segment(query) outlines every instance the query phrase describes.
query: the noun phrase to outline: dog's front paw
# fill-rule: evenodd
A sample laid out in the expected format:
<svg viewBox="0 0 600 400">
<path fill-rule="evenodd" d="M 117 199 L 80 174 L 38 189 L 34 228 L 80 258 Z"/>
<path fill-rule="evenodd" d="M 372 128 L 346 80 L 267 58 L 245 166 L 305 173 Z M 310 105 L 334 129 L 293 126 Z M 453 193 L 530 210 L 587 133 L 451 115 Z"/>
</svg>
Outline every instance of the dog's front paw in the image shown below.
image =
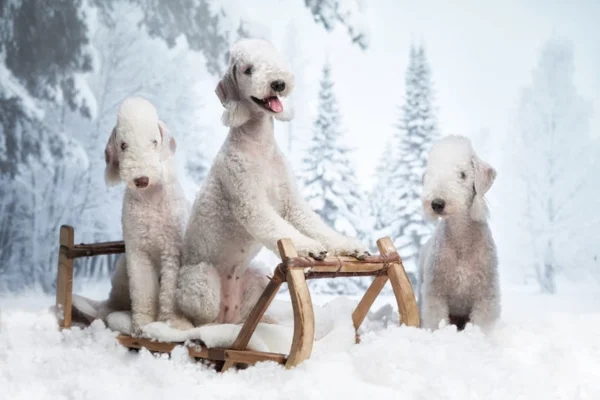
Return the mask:
<svg viewBox="0 0 600 400">
<path fill-rule="evenodd" d="M 184 331 L 194 328 L 194 326 L 189 320 L 182 316 L 170 315 L 171 316 L 166 316 L 159 318 L 159 321 L 164 322 L 176 329 Z"/>
<path fill-rule="evenodd" d="M 355 257 L 360 260 L 365 258 L 370 254 L 366 246 L 362 244 L 359 240 L 353 238 L 347 237 L 343 237 L 340 239 L 336 239 L 329 241 L 325 244 L 329 254 L 336 256 L 350 256 Z"/>
<path fill-rule="evenodd" d="M 327 249 L 323 245 L 316 241 L 311 239 L 312 240 L 297 241 L 293 243 L 300 258 L 301 257 L 310 257 L 314 258 L 318 260 L 323 260 L 327 255 Z"/>
<path fill-rule="evenodd" d="M 132 336 L 137 337 L 141 337 L 143 333 L 143 328 L 147 325 L 155 321 L 155 318 L 149 315 L 137 313 L 132 315 Z"/>
</svg>

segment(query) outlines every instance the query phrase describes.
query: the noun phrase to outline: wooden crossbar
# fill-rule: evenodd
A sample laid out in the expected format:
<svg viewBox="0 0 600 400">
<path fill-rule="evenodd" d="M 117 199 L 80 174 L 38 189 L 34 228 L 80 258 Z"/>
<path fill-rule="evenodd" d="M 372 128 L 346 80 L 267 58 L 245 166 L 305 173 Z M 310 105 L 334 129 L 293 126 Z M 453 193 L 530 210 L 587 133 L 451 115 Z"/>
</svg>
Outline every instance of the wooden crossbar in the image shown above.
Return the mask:
<svg viewBox="0 0 600 400">
<path fill-rule="evenodd" d="M 389 279 L 395 296 L 402 324 L 409 326 L 418 327 L 420 323 L 418 310 L 413 290 L 396 249 L 389 237 L 377 240 L 379 255 L 374 255 L 359 259 L 352 257 L 329 257 L 319 260 L 299 256 L 291 240 L 283 238 L 277 242 L 282 261 L 275 269 L 272 277 L 244 323 L 238 336 L 230 348 L 207 348 L 201 345 L 191 345 L 187 347 L 190 357 L 218 362 L 217 367 L 223 372 L 234 366 L 252 365 L 258 362 L 269 361 L 284 365 L 288 368 L 292 368 L 310 357 L 314 340 L 315 323 L 313 306 L 307 283 L 307 279 L 334 278 L 356 276 L 374 276 L 373 281 L 358 304 L 352 315 L 353 324 L 356 331 L 356 341 L 359 342 L 358 330 L 378 295 Z M 74 245 L 74 228 L 65 225 L 61 227 L 58 262 L 56 304 L 58 312 L 58 324 L 61 329 L 70 328 L 72 323 L 72 303 L 73 259 L 108 254 L 119 254 L 125 252 L 125 244 L 121 241 Z M 276 353 L 252 351 L 246 348 L 257 326 L 283 283 L 288 284 L 294 315 L 294 330 L 292 344 L 288 355 Z M 152 352 L 171 353 L 175 347 L 184 343 L 165 343 L 118 334 L 117 341 L 122 345 L 131 349 L 145 348 Z"/>
</svg>

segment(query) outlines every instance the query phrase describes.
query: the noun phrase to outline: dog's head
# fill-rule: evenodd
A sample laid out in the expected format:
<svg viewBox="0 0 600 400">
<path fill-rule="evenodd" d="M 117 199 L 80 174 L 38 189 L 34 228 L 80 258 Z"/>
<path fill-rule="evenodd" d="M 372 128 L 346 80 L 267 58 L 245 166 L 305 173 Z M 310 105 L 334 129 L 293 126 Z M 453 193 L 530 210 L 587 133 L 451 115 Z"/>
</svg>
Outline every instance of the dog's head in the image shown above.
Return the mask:
<svg viewBox="0 0 600 400">
<path fill-rule="evenodd" d="M 155 107 L 145 99 L 137 97 L 132 97 L 125 99 L 118 110 L 117 124 L 113 129 L 106 146 L 105 153 L 105 178 L 107 185 L 113 185 L 123 181 L 131 188 L 142 190 L 163 182 L 164 164 L 176 151 L 176 142 L 163 122 L 159 120 Z"/>
<path fill-rule="evenodd" d="M 423 180 L 423 189 L 421 198 L 426 215 L 432 219 L 435 219 L 461 213 L 469 214 L 473 220 L 482 221 L 487 218 L 487 208 L 484 197 L 492 185 L 496 177 L 496 171 L 492 166 L 478 157 L 473 149 L 470 141 L 466 137 L 452 135 L 436 141 L 429 152 L 427 165 Z"/>
<path fill-rule="evenodd" d="M 222 118 L 224 125 L 231 127 L 237 127 L 243 125 L 254 115 L 258 113 L 264 113 L 282 121 L 293 119 L 293 111 L 281 101 L 292 92 L 294 85 L 294 77 L 285 61 L 270 42 L 260 39 L 244 39 L 234 44 L 231 50 L 228 70 L 217 86 L 215 91 L 220 101 L 226 109 Z"/>
</svg>

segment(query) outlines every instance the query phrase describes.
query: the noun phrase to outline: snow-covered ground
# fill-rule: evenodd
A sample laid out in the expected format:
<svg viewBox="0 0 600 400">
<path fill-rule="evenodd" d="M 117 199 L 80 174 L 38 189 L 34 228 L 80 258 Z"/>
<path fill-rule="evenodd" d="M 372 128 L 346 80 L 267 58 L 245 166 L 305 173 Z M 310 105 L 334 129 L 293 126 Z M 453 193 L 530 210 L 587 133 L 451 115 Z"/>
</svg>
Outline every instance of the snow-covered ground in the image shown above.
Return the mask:
<svg viewBox="0 0 600 400">
<path fill-rule="evenodd" d="M 0 298 L 0 399 L 164 399 L 388 399 L 600 399 L 600 289 L 596 286 L 563 286 L 557 296 L 540 295 L 535 288 L 511 288 L 503 291 L 503 320 L 489 337 L 472 327 L 458 334 L 451 326 L 434 333 L 413 328 L 395 327 L 371 330 L 363 335 L 361 344 L 342 349 L 338 347 L 323 349 L 297 368 L 288 371 L 277 365 L 265 363 L 246 370 L 219 374 L 188 359 L 184 349 L 177 350 L 171 359 L 152 356 L 149 352 L 131 353 L 116 345 L 112 333 L 97 324 L 89 329 L 57 332 L 54 317 L 45 310 L 53 301 L 52 297 L 34 294 L 11 298 Z M 83 293 L 93 298 L 104 298 L 106 285 L 86 287 Z M 314 302 L 325 305 L 332 297 L 316 296 Z M 390 296 L 378 300 L 376 307 L 395 301 Z"/>
</svg>

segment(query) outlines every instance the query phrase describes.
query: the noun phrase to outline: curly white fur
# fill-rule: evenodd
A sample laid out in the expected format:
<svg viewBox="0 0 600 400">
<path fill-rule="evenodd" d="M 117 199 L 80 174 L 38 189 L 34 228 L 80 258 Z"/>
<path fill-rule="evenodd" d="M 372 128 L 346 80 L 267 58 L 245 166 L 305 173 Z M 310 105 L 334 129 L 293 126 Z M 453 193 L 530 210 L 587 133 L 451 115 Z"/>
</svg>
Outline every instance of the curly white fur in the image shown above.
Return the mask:
<svg viewBox="0 0 600 400">
<path fill-rule="evenodd" d="M 163 122 L 159 120 L 155 107 L 143 98 L 133 97 L 125 100 L 120 107 L 116 125 L 111 134 L 105 150 L 106 169 L 105 174 L 107 184 L 115 184 L 122 181 L 126 183 L 122 214 L 122 223 L 126 254 L 119 259 L 112 280 L 112 287 L 104 312 L 132 309 L 132 326 L 134 334 L 140 334 L 144 325 L 157 320 L 168 322 L 181 330 L 193 327 L 177 310 L 175 300 L 176 279 L 180 264 L 184 228 L 189 214 L 189 206 L 175 173 L 172 158 L 176 150 L 176 142 Z"/>
<path fill-rule="evenodd" d="M 429 154 L 422 195 L 423 208 L 427 216 L 433 219 L 439 219 L 434 234 L 421 250 L 419 261 L 419 299 L 422 327 L 435 330 L 442 321 L 446 323 L 457 321 L 459 325 L 468 321 L 485 329 L 491 328 L 500 315 L 500 297 L 495 244 L 487 222 L 487 208 L 484 196 L 495 181 L 496 170 L 476 155 L 469 140 L 461 136 L 448 136 L 434 143 Z"/>
<path fill-rule="evenodd" d="M 216 93 L 225 108 L 222 121 L 231 129 L 195 201 L 184 239 L 183 262 L 178 281 L 177 302 L 183 313 L 197 325 L 214 322 L 237 323 L 245 319 L 267 283 L 266 274 L 249 264 L 263 246 L 276 253 L 276 242 L 282 238 L 291 238 L 301 256 L 324 256 L 327 251 L 335 255 L 358 254 L 366 251 L 366 247 L 354 239 L 342 236 L 327 226 L 311 209 L 298 192 L 285 160 L 274 139 L 273 118 L 288 120 L 293 114 L 280 101 L 293 90 L 293 76 L 279 54 L 268 41 L 246 38 L 232 47 L 228 71 L 217 86 Z"/>
</svg>

